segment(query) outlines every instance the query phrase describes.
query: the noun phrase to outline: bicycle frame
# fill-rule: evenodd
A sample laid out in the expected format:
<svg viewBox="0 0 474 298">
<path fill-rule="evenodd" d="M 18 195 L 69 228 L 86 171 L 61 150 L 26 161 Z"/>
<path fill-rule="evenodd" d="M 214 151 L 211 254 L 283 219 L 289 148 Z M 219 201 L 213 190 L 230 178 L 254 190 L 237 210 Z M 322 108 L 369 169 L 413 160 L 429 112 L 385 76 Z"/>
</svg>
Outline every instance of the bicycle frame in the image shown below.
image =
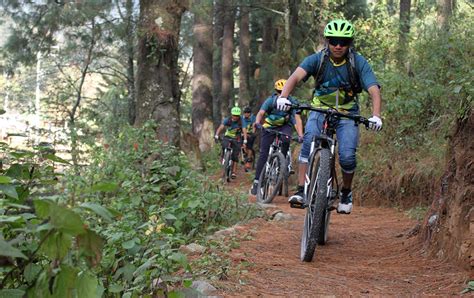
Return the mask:
<svg viewBox="0 0 474 298">
<path fill-rule="evenodd" d="M 319 136 L 314 136 L 311 143 L 310 152 L 309 157 L 315 150 L 319 150 L 325 148 L 329 149 L 331 153 L 331 174 L 330 181 L 328 181 L 328 186 L 332 185 L 332 181 L 334 178 L 336 189 L 334 190 L 330 187 L 328 187 L 328 198 L 330 198 L 334 201 L 337 197 L 339 190 L 339 186 L 335 169 L 335 159 L 336 153 L 337 141 L 334 137 L 336 130 L 336 126 L 339 119 L 336 113 L 331 113 L 326 114 L 323 122 L 323 126 L 321 132 Z M 309 188 L 309 182 L 311 177 L 308 177 L 308 171 L 305 175 L 305 183 L 304 188 L 305 196 L 308 192 Z M 307 203 L 305 207 L 312 202 L 306 200 Z M 333 193 L 329 193 L 330 191 L 335 192 L 335 196 Z"/>
<path fill-rule="evenodd" d="M 330 211 L 335 209 L 332 205 L 337 198 L 339 189 L 335 167 L 335 161 L 337 141 L 334 137 L 336 133 L 336 128 L 339 121 L 342 117 L 354 120 L 355 125 L 362 123 L 368 126 L 369 122 L 366 118 L 356 115 L 348 115 L 341 113 L 334 109 L 320 109 L 305 105 L 294 105 L 295 108 L 311 110 L 325 114 L 321 131 L 319 135 L 312 138 L 310 147 L 309 162 L 305 176 L 304 194 L 306 202 L 302 205 L 291 204 L 295 208 L 307 208 L 301 242 L 301 259 L 308 262 L 312 260 L 317 244 L 322 245 L 326 244 L 330 217 Z"/>
</svg>

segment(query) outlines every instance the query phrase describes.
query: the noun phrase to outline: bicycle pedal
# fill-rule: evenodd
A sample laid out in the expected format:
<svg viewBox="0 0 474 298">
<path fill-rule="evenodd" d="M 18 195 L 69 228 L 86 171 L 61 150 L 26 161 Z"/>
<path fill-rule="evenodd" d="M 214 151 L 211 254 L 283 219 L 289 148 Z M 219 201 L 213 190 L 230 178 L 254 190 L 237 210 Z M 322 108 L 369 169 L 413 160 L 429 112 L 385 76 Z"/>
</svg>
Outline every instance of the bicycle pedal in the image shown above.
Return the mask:
<svg viewBox="0 0 474 298">
<path fill-rule="evenodd" d="M 304 209 L 308 206 L 306 204 L 292 203 L 290 203 L 290 207 L 293 208 L 300 209 Z"/>
</svg>

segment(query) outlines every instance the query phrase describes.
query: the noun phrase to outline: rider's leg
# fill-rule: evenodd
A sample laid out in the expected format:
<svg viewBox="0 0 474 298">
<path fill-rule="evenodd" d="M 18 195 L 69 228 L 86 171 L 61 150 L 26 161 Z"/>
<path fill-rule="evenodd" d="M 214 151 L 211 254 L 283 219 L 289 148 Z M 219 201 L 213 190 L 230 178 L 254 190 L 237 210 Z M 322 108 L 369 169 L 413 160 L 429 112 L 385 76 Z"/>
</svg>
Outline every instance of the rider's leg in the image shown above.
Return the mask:
<svg viewBox="0 0 474 298">
<path fill-rule="evenodd" d="M 261 172 L 262 171 L 264 167 L 268 157 L 269 149 L 274 139 L 274 135 L 264 130 L 263 130 L 261 134 L 260 143 L 260 151 L 259 158 L 257 164 L 255 176 L 251 191 L 250 191 L 252 195 L 256 195 L 257 194 L 257 190 L 258 182 Z"/>
<path fill-rule="evenodd" d="M 352 173 L 345 173 L 343 170 L 342 172 L 342 181 L 343 179 L 342 188 L 344 189 L 348 189 L 350 190 L 352 185 L 352 181 L 354 176 L 354 172 Z"/>
<path fill-rule="evenodd" d="M 342 171 L 343 182 L 341 192 L 341 200 L 338 206 L 338 212 L 347 214 L 351 212 L 352 208 L 352 181 L 354 176 L 354 172 L 356 168 L 356 153 L 359 137 L 359 130 L 357 125 L 356 127 L 351 120 L 341 119 L 338 124 L 336 131 L 337 137 L 339 144 L 338 150 L 339 156 L 339 161 Z"/>
<path fill-rule="evenodd" d="M 232 178 L 233 178 L 237 177 L 235 175 L 237 167 L 238 159 L 240 151 L 240 143 L 236 141 L 238 140 L 233 140 L 231 141 L 232 145 L 232 156 L 231 158 L 233 162 L 232 169 Z"/>
<path fill-rule="evenodd" d="M 286 156 L 286 155 L 289 150 L 291 139 L 289 136 L 282 136 L 281 141 L 282 139 L 282 146 L 281 150 L 283 155 Z M 288 135 L 291 135 L 292 131 L 292 129 L 290 125 L 285 125 L 277 129 L 281 132 Z"/>
<path fill-rule="evenodd" d="M 258 180 L 262 170 L 264 167 L 268 157 L 269 149 L 274 139 L 274 134 L 272 134 L 268 132 L 263 130 L 261 136 L 260 147 L 260 151 L 259 158 L 257 164 L 255 176 L 255 180 L 259 181 Z"/>
</svg>

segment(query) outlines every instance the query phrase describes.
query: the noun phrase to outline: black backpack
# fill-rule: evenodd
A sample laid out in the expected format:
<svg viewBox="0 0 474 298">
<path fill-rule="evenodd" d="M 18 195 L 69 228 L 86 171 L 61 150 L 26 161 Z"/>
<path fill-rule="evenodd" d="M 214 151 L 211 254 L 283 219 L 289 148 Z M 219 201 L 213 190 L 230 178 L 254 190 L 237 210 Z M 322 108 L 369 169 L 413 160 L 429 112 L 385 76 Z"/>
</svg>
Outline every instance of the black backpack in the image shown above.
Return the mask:
<svg viewBox="0 0 474 298">
<path fill-rule="evenodd" d="M 349 60 L 349 63 L 346 63 L 349 76 L 350 90 L 345 90 L 350 96 L 352 101 L 352 97 L 357 97 L 357 93 L 358 94 L 362 92 L 362 88 L 360 83 L 360 79 L 356 68 L 355 59 L 355 51 L 351 46 L 347 55 L 347 59 Z M 330 49 L 326 48 L 321 51 L 322 53 L 322 58 L 319 65 L 315 78 L 315 89 L 319 88 L 323 82 L 323 76 L 324 70 L 326 66 L 329 61 L 329 50 Z"/>
</svg>

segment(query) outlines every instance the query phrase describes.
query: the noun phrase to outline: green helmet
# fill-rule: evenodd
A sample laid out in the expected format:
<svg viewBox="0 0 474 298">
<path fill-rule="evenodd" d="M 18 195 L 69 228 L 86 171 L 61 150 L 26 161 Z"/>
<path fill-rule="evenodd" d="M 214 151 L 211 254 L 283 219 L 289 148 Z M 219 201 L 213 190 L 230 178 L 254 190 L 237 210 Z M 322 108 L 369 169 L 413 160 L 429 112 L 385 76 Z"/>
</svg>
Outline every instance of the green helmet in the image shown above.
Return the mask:
<svg viewBox="0 0 474 298">
<path fill-rule="evenodd" d="M 340 19 L 336 19 L 328 23 L 325 28 L 324 32 L 324 36 L 327 37 L 334 37 L 353 38 L 353 37 L 355 33 L 354 26 L 349 22 L 345 20 Z"/>
<path fill-rule="evenodd" d="M 242 115 L 241 114 L 241 110 L 237 105 L 235 106 L 231 109 L 231 115 L 238 116 Z"/>
</svg>

